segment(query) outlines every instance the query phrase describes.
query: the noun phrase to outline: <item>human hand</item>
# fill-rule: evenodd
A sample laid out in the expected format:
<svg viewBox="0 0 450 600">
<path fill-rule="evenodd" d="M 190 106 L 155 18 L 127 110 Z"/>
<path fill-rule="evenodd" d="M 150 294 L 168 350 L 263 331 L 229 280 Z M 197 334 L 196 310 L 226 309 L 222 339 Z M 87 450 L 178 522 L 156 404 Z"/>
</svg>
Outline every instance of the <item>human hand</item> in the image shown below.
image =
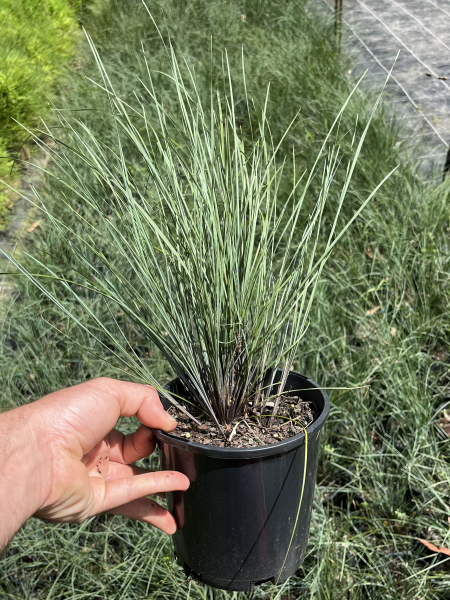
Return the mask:
<svg viewBox="0 0 450 600">
<path fill-rule="evenodd" d="M 189 481 L 185 475 L 175 472 L 149 472 L 130 464 L 154 452 L 155 441 L 152 429 L 158 428 L 168 432 L 176 428 L 176 421 L 164 411 L 156 391 L 149 386 L 100 378 L 49 395 L 36 402 L 0 415 L 0 459 L 2 466 L 0 489 L 0 547 L 5 540 L 2 532 L 11 528 L 11 520 L 19 521 L 8 537 L 31 515 L 58 522 L 80 522 L 93 515 L 106 511 L 144 521 L 171 535 L 176 531 L 175 520 L 169 512 L 147 496 L 155 493 L 188 489 Z M 143 423 L 135 433 L 126 436 L 113 429 L 119 416 L 130 417 L 134 415 Z"/>
</svg>

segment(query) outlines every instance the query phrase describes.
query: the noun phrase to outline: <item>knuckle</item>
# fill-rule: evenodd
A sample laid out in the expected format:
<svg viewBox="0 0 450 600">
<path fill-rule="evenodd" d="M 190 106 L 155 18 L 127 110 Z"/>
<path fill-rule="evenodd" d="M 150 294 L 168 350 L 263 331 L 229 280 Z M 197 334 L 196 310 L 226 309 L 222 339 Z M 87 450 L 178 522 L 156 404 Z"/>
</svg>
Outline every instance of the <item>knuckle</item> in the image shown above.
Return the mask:
<svg viewBox="0 0 450 600">
<path fill-rule="evenodd" d="M 91 380 L 91 383 L 93 383 L 101 387 L 108 387 L 112 385 L 110 384 L 113 384 L 115 380 L 104 376 L 100 376 L 102 377 L 98 377 Z"/>
</svg>

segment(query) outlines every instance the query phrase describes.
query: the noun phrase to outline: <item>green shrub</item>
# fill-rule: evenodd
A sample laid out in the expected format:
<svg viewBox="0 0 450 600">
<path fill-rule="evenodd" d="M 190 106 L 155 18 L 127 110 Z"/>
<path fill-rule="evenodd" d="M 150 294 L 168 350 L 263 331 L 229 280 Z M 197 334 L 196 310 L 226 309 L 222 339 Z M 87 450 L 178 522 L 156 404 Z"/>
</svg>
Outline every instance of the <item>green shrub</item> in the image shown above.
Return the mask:
<svg viewBox="0 0 450 600">
<path fill-rule="evenodd" d="M 60 71 L 61 66 L 70 55 L 73 48 L 73 35 L 76 29 L 73 10 L 66 0 L 3 0 L 0 7 L 1 34 L 0 39 L 0 135 L 9 146 L 19 143 L 24 139 L 24 131 L 13 119 L 27 126 L 35 125 L 40 114 L 46 111 L 48 103 L 47 95 Z"/>
<path fill-rule="evenodd" d="M 49 95 L 63 67 L 73 51 L 74 39 L 77 28 L 74 9 L 68 0 L 3 0 L 0 4 L 0 177 L 7 177 L 11 171 L 11 157 L 27 139 L 27 133 L 21 125 L 30 128 L 35 127 L 46 112 L 49 104 Z M 6 196 L 0 188 L 0 216 Z"/>
</svg>

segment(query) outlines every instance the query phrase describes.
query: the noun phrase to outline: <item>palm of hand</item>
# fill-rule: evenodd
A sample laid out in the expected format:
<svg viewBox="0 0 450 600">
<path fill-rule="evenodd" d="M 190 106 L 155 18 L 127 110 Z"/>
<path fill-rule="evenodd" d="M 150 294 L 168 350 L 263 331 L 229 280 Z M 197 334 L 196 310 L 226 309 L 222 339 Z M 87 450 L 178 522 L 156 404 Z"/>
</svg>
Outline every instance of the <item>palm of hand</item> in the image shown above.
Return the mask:
<svg viewBox="0 0 450 600">
<path fill-rule="evenodd" d="M 39 518 L 60 522 L 80 522 L 93 515 L 103 512 L 126 516 L 147 522 L 170 534 L 176 530 L 176 524 L 171 514 L 147 495 L 188 488 L 189 482 L 185 476 L 176 472 L 152 472 L 130 464 L 151 454 L 155 448 L 154 430 L 143 424 L 132 434 L 125 436 L 112 428 L 120 414 L 127 416 L 134 414 L 143 421 L 159 428 L 172 429 L 175 425 L 163 421 L 168 417 L 150 387 L 120 382 L 120 387 L 126 385 L 134 387 L 127 390 L 138 392 L 137 404 L 114 407 L 110 394 L 104 394 L 104 381 L 110 389 L 114 380 L 95 380 L 88 383 L 52 394 L 39 402 L 47 402 L 46 417 L 50 411 L 53 433 L 51 443 L 53 469 L 51 479 L 51 486 L 47 501 L 35 514 Z M 90 386 L 89 393 L 81 398 L 77 388 Z M 143 387 L 145 392 L 143 399 L 139 397 Z M 53 398 L 64 393 L 64 398 Z M 77 391 L 76 404 L 73 397 Z M 150 405 L 148 399 L 152 395 Z"/>
</svg>

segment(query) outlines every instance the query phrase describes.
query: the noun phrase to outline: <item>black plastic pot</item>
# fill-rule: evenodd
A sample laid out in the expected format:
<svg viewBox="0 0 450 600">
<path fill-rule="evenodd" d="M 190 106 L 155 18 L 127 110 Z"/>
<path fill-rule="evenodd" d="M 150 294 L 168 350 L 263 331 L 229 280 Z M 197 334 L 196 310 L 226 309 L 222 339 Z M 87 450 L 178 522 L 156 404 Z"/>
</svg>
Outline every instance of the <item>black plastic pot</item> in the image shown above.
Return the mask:
<svg viewBox="0 0 450 600">
<path fill-rule="evenodd" d="M 191 483 L 188 491 L 168 493 L 168 506 L 177 521 L 178 529 L 173 536 L 175 555 L 187 574 L 211 586 L 232 591 L 249 591 L 252 586 L 268 581 L 282 582 L 295 572 L 302 563 L 307 547 L 317 467 L 320 432 L 329 414 L 330 404 L 327 394 L 317 388 L 317 384 L 301 375 L 291 371 L 285 390 L 308 389 L 299 393 L 302 399 L 314 404 L 318 417 L 308 429 L 307 460 L 305 484 L 299 517 L 290 549 L 289 545 L 293 531 L 300 500 L 305 462 L 305 436 L 303 432 L 287 440 L 267 446 L 241 449 L 198 444 L 158 431 L 156 435 L 162 455 L 162 469 L 179 471 L 187 475 Z M 167 387 L 175 393 L 180 393 L 179 380 L 174 380 Z M 167 408 L 168 400 L 162 399 Z"/>
</svg>

